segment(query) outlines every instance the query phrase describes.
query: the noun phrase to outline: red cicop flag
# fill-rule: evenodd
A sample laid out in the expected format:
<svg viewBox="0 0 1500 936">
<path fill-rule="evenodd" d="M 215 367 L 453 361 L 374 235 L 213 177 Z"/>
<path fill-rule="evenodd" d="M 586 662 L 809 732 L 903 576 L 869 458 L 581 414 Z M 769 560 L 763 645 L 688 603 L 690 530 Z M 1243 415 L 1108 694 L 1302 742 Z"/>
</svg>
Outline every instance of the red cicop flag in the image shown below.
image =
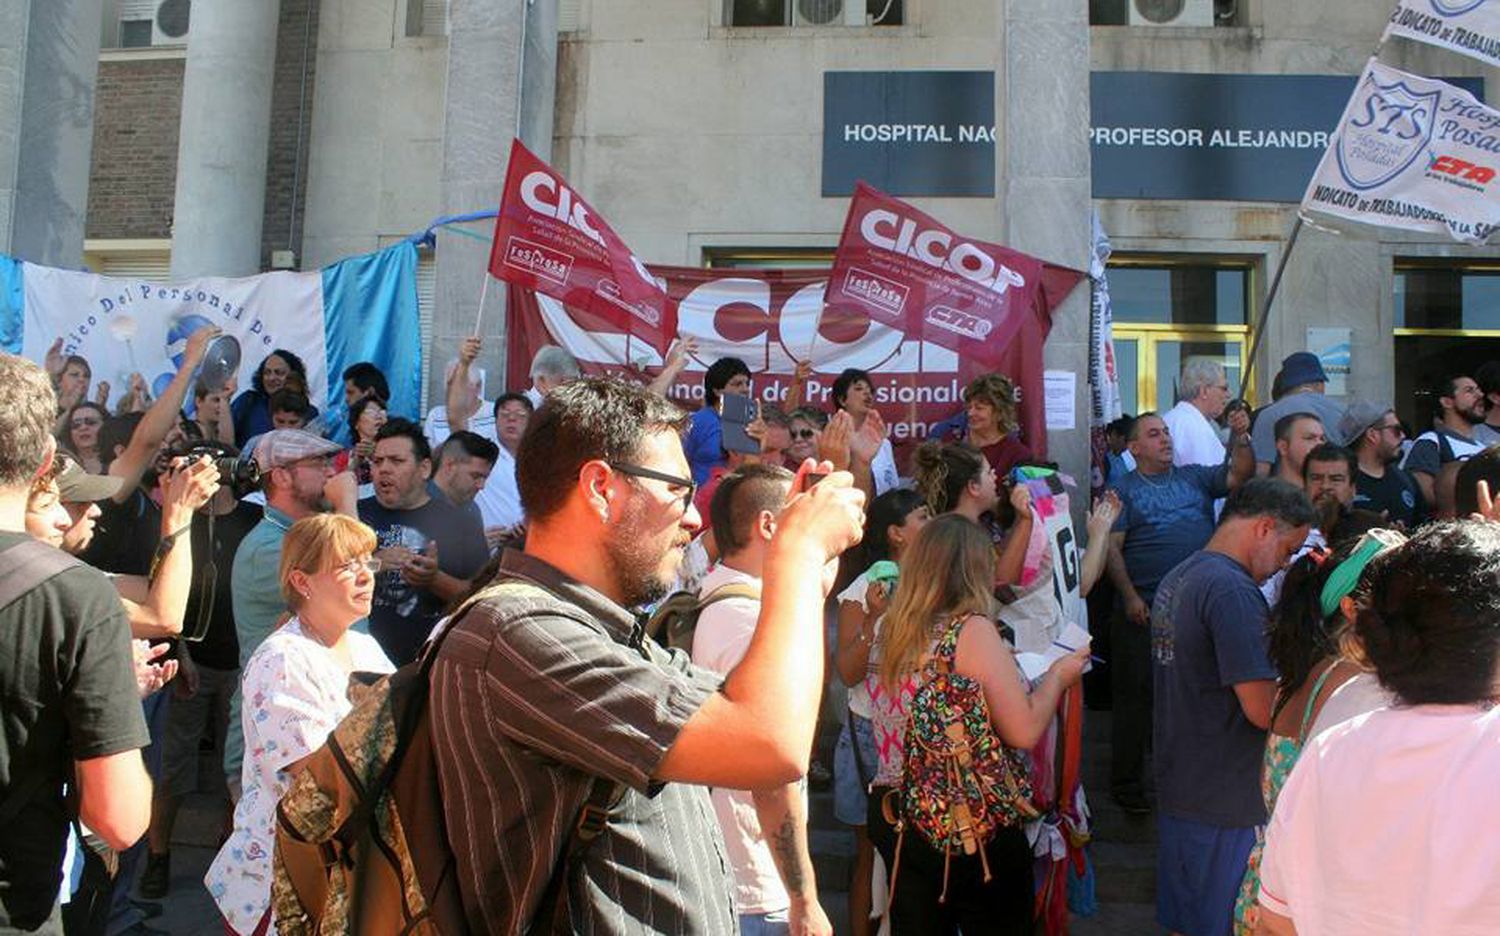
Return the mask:
<svg viewBox="0 0 1500 936">
<path fill-rule="evenodd" d="M 1044 262 L 1030 256 L 998 245 L 964 238 L 909 204 L 859 182 L 844 225 L 826 296 L 827 310 L 857 310 L 883 324 L 959 352 L 961 356 L 999 367 L 1007 346 L 1037 302 L 1043 285 Z"/>
<path fill-rule="evenodd" d="M 599 214 L 570 188 L 560 175 L 516 140 L 512 146 L 489 264 L 489 272 L 497 278 L 555 298 L 572 307 L 585 310 L 622 333 L 643 340 L 664 355 L 677 330 L 675 308 L 667 304 L 664 284 L 652 276 Z"/>
</svg>

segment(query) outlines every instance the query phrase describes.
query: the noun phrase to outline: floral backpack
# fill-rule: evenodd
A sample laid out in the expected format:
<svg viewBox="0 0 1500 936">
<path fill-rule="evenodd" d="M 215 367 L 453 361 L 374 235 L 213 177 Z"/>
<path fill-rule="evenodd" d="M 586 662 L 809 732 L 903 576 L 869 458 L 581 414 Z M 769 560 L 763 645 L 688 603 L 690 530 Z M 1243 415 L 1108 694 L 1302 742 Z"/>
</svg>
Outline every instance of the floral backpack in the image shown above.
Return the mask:
<svg viewBox="0 0 1500 936">
<path fill-rule="evenodd" d="M 945 855 L 944 880 L 939 902 L 946 900 L 948 865 L 954 852 L 980 856 L 985 883 L 992 879 L 984 848 L 999 828 L 1021 824 L 1039 816 L 1032 802 L 1026 759 L 1020 751 L 1005 746 L 993 728 L 982 686 L 974 679 L 954 672 L 954 657 L 963 619 L 956 618 L 943 634 L 923 669 L 923 677 L 908 707 L 909 719 L 905 736 L 902 785 L 888 795 L 882 807 L 898 836 L 889 886 L 892 896 L 899 870 L 901 844 L 909 826 Z"/>
</svg>

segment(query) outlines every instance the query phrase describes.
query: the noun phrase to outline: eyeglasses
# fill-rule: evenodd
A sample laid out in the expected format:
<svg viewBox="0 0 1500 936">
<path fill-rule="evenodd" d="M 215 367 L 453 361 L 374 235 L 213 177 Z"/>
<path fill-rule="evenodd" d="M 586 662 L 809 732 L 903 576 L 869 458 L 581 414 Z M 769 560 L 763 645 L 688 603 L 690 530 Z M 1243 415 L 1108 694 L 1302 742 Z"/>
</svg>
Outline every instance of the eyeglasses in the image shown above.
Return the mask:
<svg viewBox="0 0 1500 936">
<path fill-rule="evenodd" d="M 1388 424 L 1376 426 L 1375 428 L 1380 431 L 1389 431 L 1397 433 L 1399 435 L 1404 435 L 1405 431 L 1401 424 L 1398 422 L 1396 423 Z"/>
<path fill-rule="evenodd" d="M 811 440 L 817 435 L 817 431 L 810 428 L 790 430 L 790 434 L 793 439 L 807 440 Z"/>
<path fill-rule="evenodd" d="M 355 557 L 340 565 L 333 567 L 332 572 L 336 575 L 346 574 L 351 577 L 358 577 L 361 570 L 373 575 L 378 573 L 381 569 L 381 561 L 372 557 Z"/>
<path fill-rule="evenodd" d="M 610 468 L 622 474 L 638 478 L 652 479 L 664 482 L 672 486 L 685 488 L 682 499 L 684 514 L 691 508 L 697 484 L 693 480 L 672 475 L 626 463 L 607 462 Z"/>
</svg>

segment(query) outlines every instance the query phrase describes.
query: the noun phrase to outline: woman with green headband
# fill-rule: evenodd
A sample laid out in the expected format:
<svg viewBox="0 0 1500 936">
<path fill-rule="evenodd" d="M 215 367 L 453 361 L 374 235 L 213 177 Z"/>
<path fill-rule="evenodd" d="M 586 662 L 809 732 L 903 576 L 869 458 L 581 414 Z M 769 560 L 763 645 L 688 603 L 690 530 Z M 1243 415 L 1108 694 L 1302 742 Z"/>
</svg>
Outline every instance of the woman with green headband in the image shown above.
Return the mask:
<svg viewBox="0 0 1500 936">
<path fill-rule="evenodd" d="M 1299 559 L 1287 572 L 1280 600 L 1272 616 L 1268 637 L 1268 653 L 1280 676 L 1262 770 L 1262 789 L 1269 816 L 1274 810 L 1276 799 L 1327 701 L 1345 685 L 1362 676 L 1363 668 L 1340 652 L 1340 638 L 1352 617 L 1352 595 L 1366 566 L 1374 557 L 1405 542 L 1402 534 L 1375 528 L 1358 537 L 1348 536 L 1331 552 L 1319 548 Z M 1264 839 L 1259 831 L 1236 905 L 1234 924 L 1236 936 L 1253 934 L 1258 914 L 1259 868 Z"/>
</svg>

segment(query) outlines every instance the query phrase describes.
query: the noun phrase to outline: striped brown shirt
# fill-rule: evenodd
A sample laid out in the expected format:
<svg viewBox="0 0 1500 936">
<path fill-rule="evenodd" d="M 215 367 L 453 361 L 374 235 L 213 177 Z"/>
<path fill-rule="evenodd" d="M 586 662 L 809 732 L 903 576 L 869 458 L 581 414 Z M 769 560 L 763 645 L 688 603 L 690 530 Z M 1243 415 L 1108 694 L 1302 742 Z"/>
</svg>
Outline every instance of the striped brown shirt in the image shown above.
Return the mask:
<svg viewBox="0 0 1500 936">
<path fill-rule="evenodd" d="M 431 700 L 434 738 L 450 842 L 457 860 L 465 911 L 475 933 L 518 934 L 533 918 L 596 775 L 627 787 L 602 833 L 584 853 L 568 882 L 568 931 L 585 934 L 729 934 L 737 930 L 724 847 L 705 787 L 656 782 L 652 775 L 684 724 L 721 684 L 721 678 L 644 639 L 633 614 L 539 559 L 511 550 L 502 559 L 498 593 L 475 605 L 444 643 L 433 671 Z"/>
</svg>

